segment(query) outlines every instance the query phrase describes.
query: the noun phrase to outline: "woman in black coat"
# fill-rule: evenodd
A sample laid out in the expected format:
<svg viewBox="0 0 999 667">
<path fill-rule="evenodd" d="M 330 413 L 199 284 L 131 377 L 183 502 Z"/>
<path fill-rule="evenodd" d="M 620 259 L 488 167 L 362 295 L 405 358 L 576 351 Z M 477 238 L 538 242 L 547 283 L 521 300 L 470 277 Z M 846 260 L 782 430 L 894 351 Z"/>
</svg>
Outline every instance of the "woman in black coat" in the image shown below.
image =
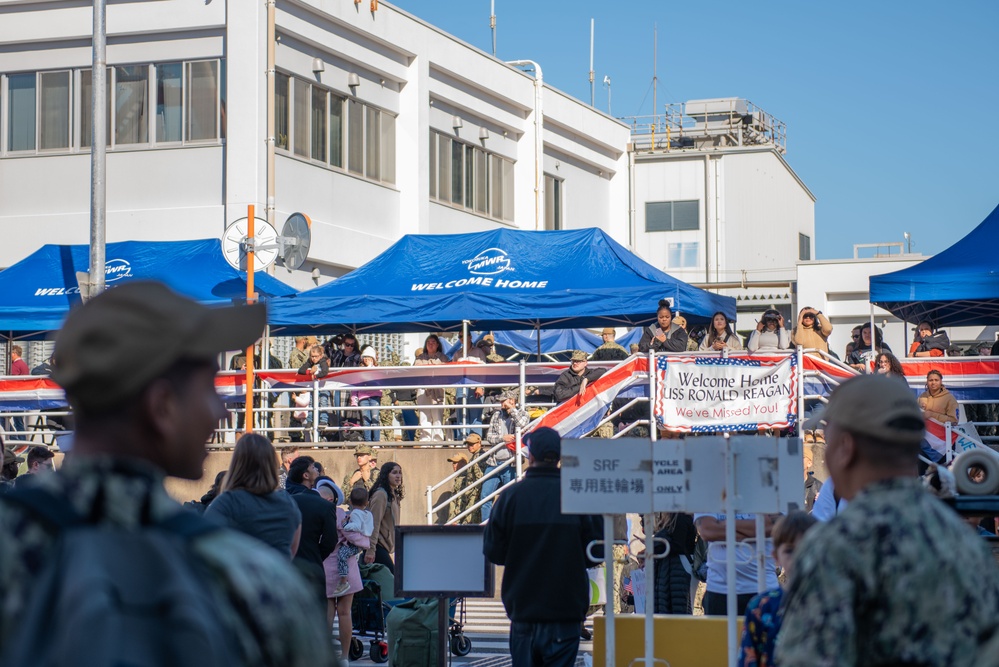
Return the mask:
<svg viewBox="0 0 999 667">
<path fill-rule="evenodd" d="M 669 544 L 670 550 L 668 555 L 655 561 L 654 613 L 659 614 L 692 614 L 692 606 L 690 592 L 692 556 L 695 548 L 696 532 L 691 514 L 673 513 L 658 513 L 656 517 L 655 536 L 666 540 Z"/>
<path fill-rule="evenodd" d="M 685 330 L 673 321 L 673 314 L 671 308 L 671 302 L 667 299 L 663 299 L 658 302 L 657 322 L 646 327 L 639 342 L 639 350 L 643 353 L 648 353 L 650 349 L 656 352 L 683 352 L 687 351 L 688 336 Z"/>
</svg>

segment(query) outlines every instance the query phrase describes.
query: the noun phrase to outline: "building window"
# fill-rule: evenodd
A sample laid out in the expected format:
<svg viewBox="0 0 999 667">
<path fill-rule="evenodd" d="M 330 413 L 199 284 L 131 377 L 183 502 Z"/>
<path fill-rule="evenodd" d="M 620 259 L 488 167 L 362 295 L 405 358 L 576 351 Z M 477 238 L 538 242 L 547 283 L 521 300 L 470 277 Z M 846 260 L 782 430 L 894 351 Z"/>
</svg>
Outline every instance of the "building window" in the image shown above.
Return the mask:
<svg viewBox="0 0 999 667">
<path fill-rule="evenodd" d="M 39 73 L 39 148 L 43 150 L 66 149 L 70 148 L 72 99 L 71 90 L 71 71 L 64 71 Z"/>
<path fill-rule="evenodd" d="M 699 229 L 699 200 L 686 200 L 684 201 L 649 202 L 645 203 L 646 232 L 695 230 Z"/>
<path fill-rule="evenodd" d="M 344 117 L 345 99 L 337 95 L 330 93 L 330 120 L 329 124 L 330 138 L 330 164 L 335 167 L 342 168 L 344 164 L 344 149 L 345 145 L 344 134 Z"/>
<path fill-rule="evenodd" d="M 222 86 L 219 74 L 219 61 L 187 62 L 187 94 L 186 113 L 187 117 L 186 138 L 190 141 L 198 141 L 215 140 L 222 136 L 219 131 L 220 114 L 219 109 Z"/>
<path fill-rule="evenodd" d="M 804 234 L 799 234 L 799 260 L 804 261 L 811 261 L 811 240 L 809 236 Z"/>
<path fill-rule="evenodd" d="M 286 150 L 290 149 L 297 155 L 342 169 L 345 165 L 349 172 L 372 180 L 395 183 L 395 116 L 355 99 L 349 99 L 302 79 L 277 74 L 275 91 L 277 147 Z M 289 88 L 291 88 L 291 104 L 288 108 Z"/>
<path fill-rule="evenodd" d="M 294 79 L 293 97 L 292 132 L 294 154 L 309 158 L 310 152 L 310 126 L 309 122 L 310 114 L 310 85 L 301 79 Z"/>
<path fill-rule="evenodd" d="M 8 75 L 8 151 L 30 151 L 35 149 L 36 129 L 36 74 L 30 74 Z"/>
<path fill-rule="evenodd" d="M 313 85 L 311 96 L 311 158 L 325 162 L 327 158 L 327 92 Z"/>
<path fill-rule="evenodd" d="M 437 148 L 439 171 L 437 174 L 437 199 L 446 203 L 450 203 L 451 199 L 450 195 L 451 191 L 451 139 L 443 135 L 439 135 L 432 131 L 432 135 L 437 138 Z M 432 141 L 431 143 L 430 152 L 434 152 L 435 148 Z M 430 178 L 434 177 L 433 171 Z"/>
<path fill-rule="evenodd" d="M 149 90 L 148 76 L 149 72 L 148 66 L 119 66 L 114 68 L 114 83 L 113 87 L 114 105 L 114 144 L 119 145 L 142 144 L 148 143 L 149 104 L 148 100 Z"/>
<path fill-rule="evenodd" d="M 431 129 L 429 147 L 430 197 L 440 202 L 450 204 L 490 217 L 502 220 L 513 220 L 513 162 L 473 144 L 465 143 Z"/>
<path fill-rule="evenodd" d="M 80 125 L 78 131 L 81 149 L 90 149 L 93 130 L 92 125 L 93 119 L 92 108 L 93 104 L 92 83 L 92 70 L 80 70 L 80 87 L 81 91 L 79 96 L 80 110 Z M 105 77 L 105 98 L 106 102 L 105 117 L 105 141 L 107 147 L 111 145 L 111 85 L 112 77 L 110 68 L 108 68 Z"/>
<path fill-rule="evenodd" d="M 557 178 L 546 173 L 544 177 L 545 197 L 545 230 L 561 230 L 563 227 L 563 199 L 564 179 Z"/>
<path fill-rule="evenodd" d="M 699 262 L 699 242 L 686 242 L 682 243 L 668 243 L 667 262 L 669 268 L 694 268 L 698 266 Z"/>
<path fill-rule="evenodd" d="M 278 73 L 275 76 L 275 144 L 276 148 L 287 150 L 289 146 L 289 138 L 290 134 L 289 121 L 289 94 L 290 76 Z"/>
<path fill-rule="evenodd" d="M 348 100 L 348 171 L 359 175 L 363 174 L 363 104 L 356 100 Z"/>
<path fill-rule="evenodd" d="M 437 158 L 436 135 L 434 131 L 430 129 L 429 140 L 429 147 L 428 152 L 430 160 L 429 167 L 429 196 L 432 198 L 437 198 Z"/>
<path fill-rule="evenodd" d="M 153 147 L 157 144 L 173 144 L 191 141 L 219 141 L 224 135 L 221 108 L 224 99 L 223 64 L 219 59 L 181 63 L 143 64 L 108 67 L 106 71 L 106 134 L 108 146 Z M 6 152 L 40 151 L 47 152 L 89 151 L 92 138 L 92 106 L 93 100 L 92 69 L 60 70 L 0 76 L 6 80 Z"/>
<path fill-rule="evenodd" d="M 163 143 L 176 142 L 182 141 L 183 123 L 183 63 L 157 65 L 156 82 L 156 140 Z"/>
</svg>

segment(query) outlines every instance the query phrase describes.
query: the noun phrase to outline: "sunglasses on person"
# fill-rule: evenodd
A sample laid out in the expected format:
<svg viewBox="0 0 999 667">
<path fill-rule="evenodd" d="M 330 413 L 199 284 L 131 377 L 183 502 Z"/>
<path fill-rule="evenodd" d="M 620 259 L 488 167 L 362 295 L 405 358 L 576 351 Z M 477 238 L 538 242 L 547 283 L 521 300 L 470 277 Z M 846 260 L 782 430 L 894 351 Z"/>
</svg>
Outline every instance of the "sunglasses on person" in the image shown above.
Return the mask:
<svg viewBox="0 0 999 667">
<path fill-rule="evenodd" d="M 854 334 L 850 337 L 854 340 L 856 340 L 860 339 L 860 335 L 858 334 Z"/>
<path fill-rule="evenodd" d="M 346 341 L 342 343 L 343 347 L 348 347 L 352 348 L 355 347 L 355 343 L 353 342 L 348 342 Z"/>
</svg>

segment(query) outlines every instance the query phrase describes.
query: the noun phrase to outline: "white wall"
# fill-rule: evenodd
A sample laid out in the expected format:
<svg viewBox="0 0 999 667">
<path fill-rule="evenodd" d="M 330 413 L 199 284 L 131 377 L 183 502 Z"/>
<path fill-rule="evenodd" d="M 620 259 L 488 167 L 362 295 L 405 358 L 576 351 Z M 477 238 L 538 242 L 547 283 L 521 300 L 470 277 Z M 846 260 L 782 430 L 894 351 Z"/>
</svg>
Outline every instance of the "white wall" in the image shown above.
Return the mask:
<svg viewBox="0 0 999 667">
<path fill-rule="evenodd" d="M 798 307 L 811 306 L 823 311 L 835 328 L 829 341 L 831 349 L 842 357 L 853 327 L 869 321 L 871 309 L 869 301 L 869 277 L 899 271 L 919 263 L 927 258 L 918 255 L 910 255 L 895 258 L 827 260 L 802 263 L 798 264 Z M 904 357 L 907 353 L 916 323 L 904 323 L 883 309 L 874 307 L 874 323 L 882 328 L 885 341 L 899 358 Z M 965 343 L 976 340 L 994 341 L 996 327 L 944 327 L 952 341 Z"/>
<path fill-rule="evenodd" d="M 395 184 L 376 183 L 278 152 L 275 170 L 275 219 L 278 229 L 291 212 L 305 212 L 313 221 L 313 251 L 303 271 L 281 277 L 296 286 L 312 286 L 311 269 L 320 268 L 321 283 L 373 258 L 405 233 L 454 233 L 509 227 L 535 228 L 534 78 L 384 2 L 375 13 L 348 2 L 283 0 L 277 4 L 277 68 L 397 115 Z M 253 203 L 258 217 L 266 216 L 266 19 L 264 3 L 188 0 L 154 3 L 127 0 L 108 6 L 109 64 L 150 63 L 217 57 L 226 59 L 227 131 L 225 143 L 195 148 L 112 151 L 108 157 L 108 240 L 217 237 Z M 598 226 L 627 243 L 627 126 L 546 85 L 544 88 L 544 170 L 565 179 L 564 222 L 568 228 Z M 0 267 L 15 262 L 44 243 L 85 243 L 89 234 L 89 154 L 71 154 L 0 158 L 0 225 L 18 230 L 0 250 Z M 430 201 L 427 147 L 430 127 L 451 134 L 453 115 L 463 118 L 462 139 L 477 142 L 480 127 L 490 132 L 482 147 L 514 161 L 515 209 L 512 224 Z M 28 3 L 0 0 L 0 73 L 89 66 L 90 59 L 91 9 L 73 0 Z M 350 91 L 346 78 L 357 73 L 361 84 Z M 313 73 L 314 59 L 322 61 L 324 72 Z"/>
<path fill-rule="evenodd" d="M 635 204 L 636 252 L 650 263 L 687 282 L 728 282 L 741 280 L 745 269 L 747 280 L 793 280 L 798 259 L 798 232 L 811 237 L 814 255 L 814 199 L 775 150 L 683 151 L 635 156 Z M 700 229 L 668 232 L 645 233 L 645 203 L 676 200 L 699 200 Z M 698 243 L 698 261 L 696 267 L 682 267 L 668 261 L 668 246 L 672 243 Z M 709 192 L 713 194 L 714 207 L 705 201 Z M 711 159 L 705 166 L 705 154 Z"/>
<path fill-rule="evenodd" d="M 810 239 L 814 259 L 814 199 L 795 177 L 785 162 L 773 151 L 726 155 L 721 161 L 724 167 L 724 181 L 721 188 L 723 205 L 719 209 L 724 245 L 722 271 L 718 281 L 732 281 L 741 279 L 741 270 L 746 269 L 748 280 L 776 280 L 793 279 L 799 256 L 799 233 L 807 235 Z"/>
</svg>

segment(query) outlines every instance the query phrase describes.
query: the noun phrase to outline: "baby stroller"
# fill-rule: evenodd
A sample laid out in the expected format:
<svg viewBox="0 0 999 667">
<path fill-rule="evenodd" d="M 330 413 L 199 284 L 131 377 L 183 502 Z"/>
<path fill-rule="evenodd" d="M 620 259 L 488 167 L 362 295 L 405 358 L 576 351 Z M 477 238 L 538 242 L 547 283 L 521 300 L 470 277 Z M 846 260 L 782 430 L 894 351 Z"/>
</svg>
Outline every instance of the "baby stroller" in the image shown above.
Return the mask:
<svg viewBox="0 0 999 667">
<path fill-rule="evenodd" d="M 449 611 L 450 624 L 449 631 L 449 645 L 450 651 L 453 655 L 461 657 L 469 654 L 472 647 L 472 641 L 464 635 L 463 630 L 466 620 L 466 611 L 465 598 L 459 598 L 451 600 Z"/>
<path fill-rule="evenodd" d="M 382 592 L 384 581 L 378 581 L 385 578 L 381 576 L 377 578 L 362 578 L 363 589 L 354 595 L 351 610 L 351 616 L 354 635 L 351 640 L 348 655 L 350 660 L 357 660 L 363 655 L 364 649 L 361 637 L 370 638 L 369 658 L 376 663 L 385 663 L 388 659 L 388 644 L 386 640 L 385 616 L 392 607 L 384 602 Z M 366 577 L 379 574 L 377 567 L 391 579 L 391 574 L 382 565 L 374 565 L 361 575 Z"/>
</svg>

